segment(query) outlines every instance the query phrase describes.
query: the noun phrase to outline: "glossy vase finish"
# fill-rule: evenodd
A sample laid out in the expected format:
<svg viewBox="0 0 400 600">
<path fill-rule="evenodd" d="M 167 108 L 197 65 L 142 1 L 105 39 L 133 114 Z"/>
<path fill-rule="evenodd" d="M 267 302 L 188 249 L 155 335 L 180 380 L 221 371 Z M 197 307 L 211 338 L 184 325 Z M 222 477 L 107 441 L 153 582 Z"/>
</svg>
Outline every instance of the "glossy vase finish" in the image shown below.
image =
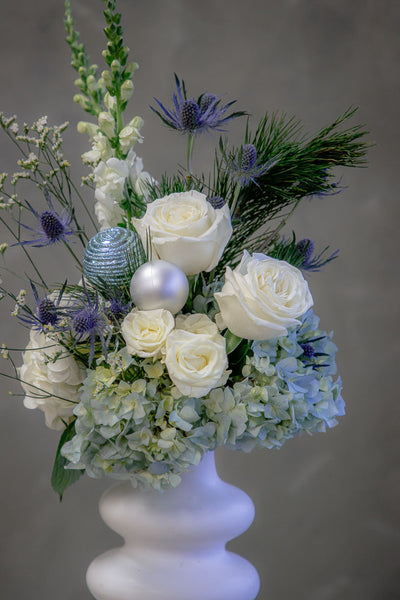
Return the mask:
<svg viewBox="0 0 400 600">
<path fill-rule="evenodd" d="M 88 569 L 87 578 L 88 587 L 97 600 L 255 600 L 259 589 L 259 577 L 253 566 L 244 559 L 226 550 L 225 544 L 245 531 L 254 519 L 254 507 L 250 498 L 242 491 L 222 481 L 216 472 L 214 454 L 209 452 L 192 472 L 184 474 L 180 485 L 163 493 L 137 491 L 127 482 L 115 485 L 104 494 L 100 502 L 100 512 L 103 519 L 110 527 L 124 538 L 125 543 L 122 547 L 105 553 L 94 560 Z"/>
</svg>

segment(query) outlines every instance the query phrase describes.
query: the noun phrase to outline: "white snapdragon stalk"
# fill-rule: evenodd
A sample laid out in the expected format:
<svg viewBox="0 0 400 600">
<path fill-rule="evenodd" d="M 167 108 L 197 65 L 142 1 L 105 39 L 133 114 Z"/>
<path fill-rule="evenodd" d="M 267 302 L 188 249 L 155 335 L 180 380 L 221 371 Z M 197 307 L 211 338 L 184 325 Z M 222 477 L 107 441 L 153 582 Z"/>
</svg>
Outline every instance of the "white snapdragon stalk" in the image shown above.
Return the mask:
<svg viewBox="0 0 400 600">
<path fill-rule="evenodd" d="M 95 206 L 95 213 L 102 230 L 104 229 L 115 226 L 122 220 L 124 214 L 120 204 L 124 197 L 125 183 L 129 180 L 136 192 L 141 195 L 145 195 L 146 182 L 151 181 L 151 177 L 148 172 L 143 171 L 143 166 L 142 159 L 136 156 L 135 152 L 131 150 L 126 159 L 118 159 L 113 157 L 105 161 L 101 161 L 94 171 L 94 180 L 96 185 L 95 196 L 97 202 Z"/>
</svg>

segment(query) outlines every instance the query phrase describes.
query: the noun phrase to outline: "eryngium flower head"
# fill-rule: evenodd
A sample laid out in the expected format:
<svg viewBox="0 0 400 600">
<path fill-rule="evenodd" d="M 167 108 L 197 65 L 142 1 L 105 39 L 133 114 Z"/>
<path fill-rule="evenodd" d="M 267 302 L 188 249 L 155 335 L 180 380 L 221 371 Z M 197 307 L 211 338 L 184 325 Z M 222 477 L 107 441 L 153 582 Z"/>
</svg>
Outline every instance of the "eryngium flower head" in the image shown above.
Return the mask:
<svg viewBox="0 0 400 600">
<path fill-rule="evenodd" d="M 27 306 L 25 305 L 21 307 L 21 312 L 18 316 L 23 323 L 31 328 L 38 330 L 44 333 L 52 328 L 56 328 L 62 316 L 62 310 L 60 306 L 66 285 L 66 281 L 55 299 L 47 296 L 40 298 L 35 285 L 32 281 L 31 286 L 34 296 L 36 304 L 36 311 L 34 312 Z"/>
<path fill-rule="evenodd" d="M 41 247 L 51 245 L 58 242 L 70 242 L 70 236 L 76 235 L 79 232 L 71 227 L 72 217 L 72 210 L 63 209 L 61 213 L 57 213 L 51 201 L 50 195 L 46 190 L 45 194 L 48 206 L 48 209 L 41 213 L 37 212 L 28 201 L 25 201 L 30 212 L 36 217 L 38 224 L 38 228 L 33 228 L 21 223 L 19 224 L 26 229 L 30 230 L 34 235 L 34 239 L 20 242 L 21 245 L 31 245 L 34 247 Z"/>
<path fill-rule="evenodd" d="M 317 255 L 313 257 L 314 249 L 314 244 L 312 240 L 305 237 L 296 244 L 296 249 L 300 255 L 301 261 L 300 267 L 302 270 L 313 271 L 318 271 L 328 263 L 338 257 L 339 250 L 334 251 L 330 256 L 324 257 L 325 254 L 329 247 L 327 247 Z"/>
<path fill-rule="evenodd" d="M 225 162 L 227 170 L 236 182 L 245 187 L 252 183 L 257 185 L 256 179 L 263 175 L 277 163 L 277 159 L 273 158 L 265 163 L 258 162 L 257 148 L 252 144 L 245 144 L 236 152 L 227 153 L 221 140 L 220 146 L 221 153 Z"/>
<path fill-rule="evenodd" d="M 107 343 L 105 335 L 108 329 L 105 316 L 99 305 L 99 297 L 97 293 L 89 293 L 83 282 L 82 295 L 72 307 L 69 311 L 70 323 L 70 327 L 77 343 L 86 341 L 90 341 L 90 350 L 88 363 L 90 368 L 94 357 L 96 338 L 100 339 L 103 354 L 106 356 L 107 352 Z"/>
<path fill-rule="evenodd" d="M 161 110 L 150 107 L 160 118 L 165 124 L 173 129 L 186 133 L 194 134 L 209 130 L 225 131 L 224 126 L 228 121 L 246 114 L 244 111 L 238 111 L 227 114 L 228 109 L 236 102 L 233 101 L 223 104 L 221 99 L 211 93 L 204 93 L 196 100 L 192 98 L 187 98 L 185 85 L 175 74 L 176 91 L 173 95 L 173 108 L 167 109 L 160 101 L 155 98 L 156 103 Z"/>
</svg>

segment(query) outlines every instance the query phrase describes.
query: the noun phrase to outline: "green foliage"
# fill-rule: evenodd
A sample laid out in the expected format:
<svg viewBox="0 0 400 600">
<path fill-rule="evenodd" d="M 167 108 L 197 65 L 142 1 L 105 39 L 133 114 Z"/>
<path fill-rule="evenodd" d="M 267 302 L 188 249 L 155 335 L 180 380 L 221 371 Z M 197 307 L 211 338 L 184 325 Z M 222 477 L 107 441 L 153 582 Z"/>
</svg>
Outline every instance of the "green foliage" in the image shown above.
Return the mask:
<svg viewBox="0 0 400 600">
<path fill-rule="evenodd" d="M 219 264 L 219 273 L 226 264 L 235 265 L 245 247 L 250 251 L 256 251 L 263 241 L 272 242 L 302 199 L 314 195 L 330 194 L 337 191 L 333 170 L 337 166 L 355 167 L 364 165 L 367 149 L 371 145 L 364 141 L 364 137 L 367 133 L 362 125 L 356 125 L 342 130 L 343 124 L 354 115 L 356 109 L 349 109 L 330 125 L 324 128 L 311 138 L 303 134 L 300 122 L 282 115 L 266 115 L 260 122 L 253 136 L 247 126 L 244 143 L 251 143 L 257 148 L 258 164 L 272 163 L 271 168 L 254 182 L 241 189 L 239 194 L 233 235 Z M 221 196 L 224 189 L 231 193 L 234 188 L 231 177 L 222 159 L 217 157 L 216 167 L 215 190 Z M 279 217 L 278 223 L 276 227 L 260 233 L 261 227 Z M 230 155 L 239 153 L 239 149 L 228 151 L 227 144 L 222 141 L 222 154 Z M 287 214 L 282 214 L 283 209 L 289 209 Z M 232 203 L 232 195 L 227 199 Z"/>
<path fill-rule="evenodd" d="M 66 40 L 71 49 L 72 55 L 71 65 L 76 70 L 79 75 L 79 79 L 75 80 L 75 84 L 82 93 L 73 99 L 81 105 L 84 110 L 92 115 L 97 116 L 101 111 L 105 92 L 105 88 L 103 78 L 97 78 L 98 65 L 90 64 L 89 56 L 83 43 L 80 42 L 80 35 L 74 28 L 74 20 L 72 16 L 70 1 L 66 0 L 65 5 L 65 15 L 64 24 L 67 35 Z"/>
<path fill-rule="evenodd" d="M 61 454 L 61 450 L 65 443 L 70 441 L 75 435 L 75 420 L 68 425 L 62 434 L 60 440 L 57 450 L 51 478 L 51 484 L 54 491 L 59 495 L 60 501 L 62 501 L 63 495 L 66 489 L 78 480 L 84 472 L 83 470 L 76 470 L 64 469 L 68 462 Z"/>
</svg>

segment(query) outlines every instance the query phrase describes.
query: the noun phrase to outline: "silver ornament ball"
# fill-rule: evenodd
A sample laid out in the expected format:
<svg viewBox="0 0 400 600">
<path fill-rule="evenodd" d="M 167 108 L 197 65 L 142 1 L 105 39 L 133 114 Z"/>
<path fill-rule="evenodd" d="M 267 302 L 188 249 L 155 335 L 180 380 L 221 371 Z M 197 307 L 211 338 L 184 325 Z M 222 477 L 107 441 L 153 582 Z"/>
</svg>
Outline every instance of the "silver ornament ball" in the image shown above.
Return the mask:
<svg viewBox="0 0 400 600">
<path fill-rule="evenodd" d="M 89 241 L 85 249 L 83 260 L 83 271 L 86 278 L 95 288 L 104 293 L 128 288 L 133 274 L 136 270 L 145 260 L 145 253 L 139 235 L 134 231 L 118 227 L 112 227 L 99 232 Z"/>
<path fill-rule="evenodd" d="M 130 288 L 132 300 L 138 309 L 143 310 L 165 309 L 169 310 L 172 314 L 176 314 L 182 309 L 185 304 L 189 294 L 189 285 L 188 280 L 185 274 L 179 267 L 172 263 L 162 260 L 154 260 L 143 264 L 137 269 L 132 278 Z"/>
</svg>

